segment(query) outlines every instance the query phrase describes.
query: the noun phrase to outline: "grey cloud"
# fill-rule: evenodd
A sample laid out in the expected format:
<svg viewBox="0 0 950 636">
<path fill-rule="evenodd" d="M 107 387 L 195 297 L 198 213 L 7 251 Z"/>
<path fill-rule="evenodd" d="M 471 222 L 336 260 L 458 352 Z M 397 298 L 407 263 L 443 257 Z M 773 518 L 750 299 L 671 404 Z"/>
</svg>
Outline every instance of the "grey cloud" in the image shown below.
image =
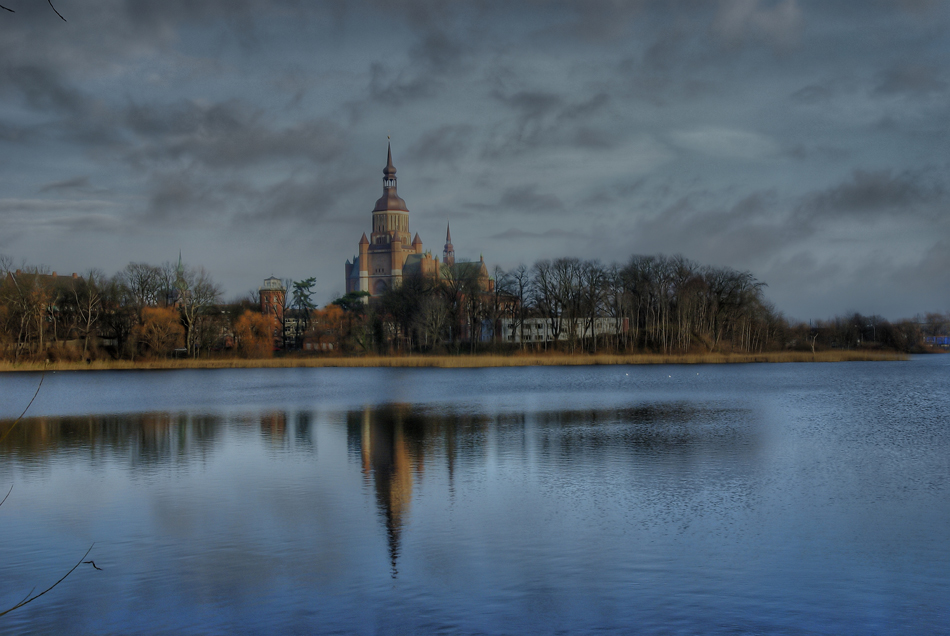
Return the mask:
<svg viewBox="0 0 950 636">
<path fill-rule="evenodd" d="M 906 64 L 893 66 L 879 74 L 875 93 L 882 95 L 905 94 L 921 96 L 945 92 L 948 86 L 947 82 L 941 79 L 939 71 L 935 67 L 921 64 Z"/>
<path fill-rule="evenodd" d="M 369 95 L 371 100 L 377 103 L 392 106 L 399 106 L 407 102 L 431 96 L 435 92 L 438 82 L 434 76 L 419 75 L 393 70 L 380 62 L 374 62 L 370 69 L 370 76 Z"/>
<path fill-rule="evenodd" d="M 260 112 L 250 110 L 236 101 L 206 105 L 188 101 L 165 107 L 133 105 L 126 110 L 126 122 L 130 130 L 136 133 L 144 143 L 131 151 L 130 156 L 136 161 L 148 160 L 191 159 L 209 166 L 249 166 L 263 161 L 302 158 L 317 163 L 324 163 L 339 157 L 346 148 L 345 134 L 337 125 L 325 120 L 311 120 L 280 129 L 271 128 Z"/>
<path fill-rule="evenodd" d="M 502 195 L 497 207 L 504 212 L 512 210 L 529 213 L 545 213 L 557 211 L 562 211 L 566 208 L 563 203 L 556 195 L 547 193 L 538 193 L 536 185 L 526 185 L 507 189 Z"/>
<path fill-rule="evenodd" d="M 70 179 L 49 183 L 42 186 L 39 190 L 40 193 L 55 191 L 82 190 L 88 188 L 89 184 L 89 179 L 87 175 Z"/>
<path fill-rule="evenodd" d="M 105 200 L 87 199 L 46 199 L 0 198 L 0 212 L 5 213 L 15 212 L 20 213 L 36 213 L 66 211 L 81 211 L 100 210 L 107 207 L 114 207 L 114 202 Z"/>
<path fill-rule="evenodd" d="M 68 85 L 62 74 L 52 69 L 36 65 L 12 66 L 0 65 L 0 93 L 17 93 L 31 109 L 72 114 L 77 114 L 85 111 L 88 98 L 81 92 Z"/>
<path fill-rule="evenodd" d="M 817 104 L 829 102 L 833 94 L 832 90 L 826 86 L 818 84 L 811 84 L 795 91 L 789 98 L 794 102 L 805 104 Z"/>
<path fill-rule="evenodd" d="M 720 0 L 718 12 L 713 24 L 713 30 L 725 42 L 732 45 L 740 43 L 748 39 L 764 41 L 779 47 L 786 47 L 796 44 L 800 38 L 803 19 L 801 10 L 795 0 L 785 0 L 766 6 L 759 0 Z"/>
<path fill-rule="evenodd" d="M 268 187 L 247 213 L 240 215 L 241 220 L 265 221 L 300 220 L 309 223 L 326 219 L 334 214 L 340 200 L 365 187 L 365 178 L 352 176 L 346 177 L 339 175 L 331 176 L 318 175 L 304 178 L 291 177 Z"/>
<path fill-rule="evenodd" d="M 875 216 L 887 212 L 895 212 L 899 214 L 922 214 L 928 217 L 935 218 L 942 213 L 932 208 L 931 204 L 946 201 L 947 193 L 944 185 L 919 173 L 903 172 L 854 170 L 849 180 L 838 185 L 806 196 L 797 211 L 799 217 L 805 219 L 826 218 L 844 215 Z"/>
<path fill-rule="evenodd" d="M 590 149 L 601 149 L 611 147 L 618 142 L 617 136 L 597 127 L 592 123 L 596 116 L 605 109 L 610 100 L 609 95 L 601 91 L 584 100 L 568 101 L 556 93 L 544 91 L 519 91 L 509 94 L 496 89 L 492 93 L 492 97 L 515 111 L 518 115 L 513 131 L 506 127 L 498 129 L 485 147 L 484 154 L 489 157 L 499 157 L 507 155 L 516 155 L 542 146 L 565 145 Z"/>
<path fill-rule="evenodd" d="M 574 2 L 570 0 L 559 0 L 536 3 L 558 18 L 558 26 L 544 34 L 547 37 L 568 37 L 585 41 L 601 42 L 620 39 L 628 34 L 634 22 L 642 13 L 645 7 L 649 4 L 648 0 L 629 0 L 619 2 L 615 0 L 587 0 L 583 2 Z"/>
<path fill-rule="evenodd" d="M 578 238 L 577 233 L 556 229 L 547 230 L 543 232 L 531 232 L 516 228 L 510 228 L 508 230 L 489 236 L 490 239 L 497 240 L 512 240 L 535 239 L 568 238 Z"/>
<path fill-rule="evenodd" d="M 457 67 L 462 59 L 463 48 L 457 38 L 450 37 L 442 31 L 434 31 L 424 35 L 422 41 L 409 49 L 409 57 L 416 65 L 421 64 L 425 66 L 433 72 L 444 73 Z"/>
<path fill-rule="evenodd" d="M 541 118 L 556 112 L 562 107 L 563 101 L 559 95 L 550 92 L 538 91 L 520 91 L 507 95 L 499 91 L 493 91 L 493 97 L 517 111 L 523 120 L 531 120 Z"/>
<path fill-rule="evenodd" d="M 919 260 L 910 264 L 896 269 L 892 276 L 893 282 L 898 285 L 913 285 L 924 289 L 932 296 L 947 298 L 947 294 L 950 290 L 950 278 L 947 277 L 947 273 L 950 269 L 950 241 L 942 238 L 935 243 L 922 253 Z M 932 307 L 931 309 L 947 310 L 947 307 Z"/>
<path fill-rule="evenodd" d="M 26 126 L 9 124 L 0 121 L 0 142 L 23 144 L 34 140 L 40 137 L 40 127 L 33 125 Z"/>
<path fill-rule="evenodd" d="M 841 161 L 849 157 L 850 153 L 845 149 L 824 145 L 814 145 L 814 146 L 797 143 L 786 149 L 783 153 L 784 155 L 799 161 L 805 161 L 811 159 L 824 159 L 834 161 Z"/>
<path fill-rule="evenodd" d="M 66 231 L 71 233 L 82 232 L 111 233 L 127 229 L 124 220 L 115 216 L 103 213 L 84 214 L 64 216 L 51 219 L 45 223 L 49 227 Z"/>
<path fill-rule="evenodd" d="M 680 252 L 703 262 L 730 263 L 744 267 L 770 257 L 781 248 L 807 239 L 814 234 L 814 229 L 791 222 L 786 205 L 774 189 L 749 192 L 729 205 L 715 205 L 708 203 L 709 199 L 722 197 L 713 193 L 678 198 L 653 216 L 635 220 L 630 233 L 636 237 L 637 244 L 655 251 Z"/>
<path fill-rule="evenodd" d="M 473 126 L 466 124 L 458 124 L 456 125 L 448 125 L 427 131 L 421 135 L 418 141 L 408 148 L 407 157 L 417 162 L 445 163 L 452 164 L 464 155 L 469 148 L 474 130 Z"/>
<path fill-rule="evenodd" d="M 226 208 L 226 202 L 219 189 L 213 184 L 197 176 L 192 170 L 166 171 L 151 175 L 147 214 L 141 221 L 153 225 L 163 225 L 169 223 L 185 221 L 195 225 L 201 225 L 201 221 L 220 217 L 220 212 Z"/>
</svg>

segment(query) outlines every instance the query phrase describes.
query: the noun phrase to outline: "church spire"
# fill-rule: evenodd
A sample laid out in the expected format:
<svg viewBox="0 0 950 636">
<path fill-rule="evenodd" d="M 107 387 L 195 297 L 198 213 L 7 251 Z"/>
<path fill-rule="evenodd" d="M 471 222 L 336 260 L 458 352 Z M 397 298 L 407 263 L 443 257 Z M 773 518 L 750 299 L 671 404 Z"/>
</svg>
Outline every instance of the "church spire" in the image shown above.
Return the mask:
<svg viewBox="0 0 950 636">
<path fill-rule="evenodd" d="M 443 263 L 450 266 L 455 264 L 455 257 L 454 248 L 451 241 L 450 224 L 447 222 L 446 242 L 444 247 L 443 258 Z"/>
<path fill-rule="evenodd" d="M 395 178 L 396 170 L 392 161 L 391 148 L 391 144 L 388 144 L 387 153 L 387 164 L 384 170 L 384 189 L 392 188 L 396 188 L 396 176 Z"/>
<path fill-rule="evenodd" d="M 387 153 L 387 164 L 383 171 L 384 175 L 384 185 L 382 198 L 378 199 L 374 208 L 374 212 L 387 211 L 399 211 L 408 212 L 405 202 L 397 195 L 396 169 L 393 164 L 391 149 L 391 144 L 388 144 Z"/>
</svg>

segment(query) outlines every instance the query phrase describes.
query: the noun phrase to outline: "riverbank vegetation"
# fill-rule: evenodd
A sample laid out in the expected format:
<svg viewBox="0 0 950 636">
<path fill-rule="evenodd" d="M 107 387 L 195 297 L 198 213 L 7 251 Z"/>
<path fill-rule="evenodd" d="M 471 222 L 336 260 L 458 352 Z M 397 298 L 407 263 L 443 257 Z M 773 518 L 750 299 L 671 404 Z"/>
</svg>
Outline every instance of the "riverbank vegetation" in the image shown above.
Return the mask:
<svg viewBox="0 0 950 636">
<path fill-rule="evenodd" d="M 314 279 L 283 281 L 278 306 L 265 306 L 254 294 L 222 304 L 220 289 L 205 270 L 182 265 L 132 263 L 111 277 L 93 269 L 84 275 L 60 276 L 41 267 L 13 268 L 10 258 L 0 258 L 0 363 L 5 368 L 25 369 L 50 362 L 53 368 L 164 368 L 268 366 L 504 366 L 542 364 L 618 364 L 870 359 L 928 350 L 926 338 L 947 334 L 950 316 L 934 314 L 896 322 L 855 313 L 827 320 L 796 323 L 787 319 L 764 298 L 765 284 L 746 272 L 700 265 L 682 257 L 634 256 L 625 263 L 606 265 L 594 260 L 570 258 L 543 260 L 506 271 L 497 268 L 489 281 L 471 267 L 443 267 L 440 279 L 409 277 L 369 303 L 362 293 L 349 294 L 320 309 L 311 302 Z"/>
<path fill-rule="evenodd" d="M 0 362 L 0 371 L 38 371 L 46 369 L 53 371 L 110 370 L 211 369 L 256 368 L 388 367 L 407 368 L 473 368 L 496 367 L 548 366 L 692 364 L 821 362 L 906 360 L 908 355 L 895 352 L 853 351 L 787 352 L 768 352 L 756 354 L 721 354 L 717 353 L 674 355 L 650 354 L 567 354 L 559 353 L 519 354 L 439 355 L 297 356 L 254 358 L 218 357 L 194 359 L 97 360 L 86 363 L 81 361 L 61 361 L 47 365 L 36 362 Z"/>
</svg>

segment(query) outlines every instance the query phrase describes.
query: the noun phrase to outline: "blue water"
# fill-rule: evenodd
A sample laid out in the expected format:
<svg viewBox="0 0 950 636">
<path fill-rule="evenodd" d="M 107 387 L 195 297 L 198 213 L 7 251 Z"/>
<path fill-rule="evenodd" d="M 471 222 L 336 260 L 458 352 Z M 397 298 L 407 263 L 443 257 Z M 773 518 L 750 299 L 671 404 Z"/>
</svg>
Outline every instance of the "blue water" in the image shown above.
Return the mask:
<svg viewBox="0 0 950 636">
<path fill-rule="evenodd" d="M 320 369 L 49 373 L 27 417 L 0 444 L 0 497 L 14 487 L 0 511 L 0 606 L 11 607 L 36 585 L 38 592 L 60 578 L 89 549 L 101 572 L 84 563 L 50 593 L 0 619 L 0 633 L 193 634 L 245 633 L 470 634 L 578 633 L 705 634 L 950 634 L 950 356 L 927 356 L 906 362 L 766 365 L 478 369 L 474 370 Z M 0 436 L 28 402 L 41 378 L 33 374 L 0 375 Z"/>
</svg>

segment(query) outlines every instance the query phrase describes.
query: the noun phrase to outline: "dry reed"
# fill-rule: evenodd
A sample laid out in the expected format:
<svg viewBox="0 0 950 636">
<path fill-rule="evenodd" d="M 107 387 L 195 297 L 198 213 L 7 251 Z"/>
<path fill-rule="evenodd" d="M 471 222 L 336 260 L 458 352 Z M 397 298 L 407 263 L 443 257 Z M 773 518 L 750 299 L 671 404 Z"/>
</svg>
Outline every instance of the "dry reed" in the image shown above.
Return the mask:
<svg viewBox="0 0 950 636">
<path fill-rule="evenodd" d="M 671 355 L 653 354 L 582 354 L 548 353 L 525 354 L 435 355 L 356 356 L 344 357 L 290 357 L 259 359 L 216 358 L 192 360 L 101 360 L 89 362 L 20 363 L 0 362 L 0 372 L 23 371 L 38 371 L 46 368 L 52 371 L 180 369 L 273 368 L 316 367 L 337 367 L 470 368 L 493 367 L 668 364 L 702 364 L 820 362 L 866 361 L 899 361 L 909 359 L 907 355 L 893 352 L 851 351 L 825 351 L 813 354 L 809 352 L 771 352 L 754 354 L 718 353 Z"/>
</svg>

